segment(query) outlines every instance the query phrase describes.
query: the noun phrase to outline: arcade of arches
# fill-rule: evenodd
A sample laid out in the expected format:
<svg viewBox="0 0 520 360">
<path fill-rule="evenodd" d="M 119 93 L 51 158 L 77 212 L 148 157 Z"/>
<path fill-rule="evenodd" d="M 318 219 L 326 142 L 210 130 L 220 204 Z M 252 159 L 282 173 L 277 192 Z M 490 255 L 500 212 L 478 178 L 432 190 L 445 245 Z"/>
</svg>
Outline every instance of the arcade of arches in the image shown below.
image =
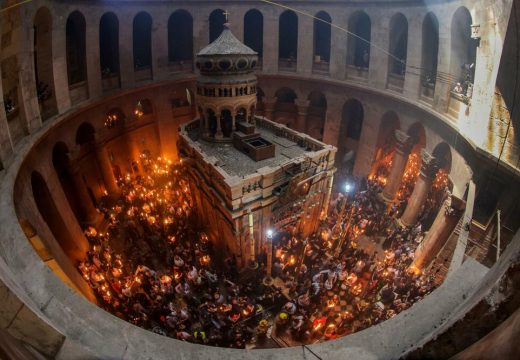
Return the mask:
<svg viewBox="0 0 520 360">
<path fill-rule="evenodd" d="M 255 349 L 251 358 L 306 358 L 308 351 L 323 359 L 351 358 L 461 358 L 517 359 L 520 349 L 504 337 L 520 334 L 511 324 L 519 319 L 518 267 L 520 215 L 520 149 L 514 128 L 517 124 L 515 81 L 520 75 L 504 58 L 517 56 L 518 30 L 512 0 L 493 14 L 491 0 L 474 1 L 370 1 L 368 6 L 346 1 L 269 3 L 228 1 L 87 3 L 80 1 L 35 0 L 0 12 L 1 39 L 0 180 L 2 195 L 0 202 L 0 294 L 10 299 L 0 314 L 0 354 L 34 360 L 36 352 L 50 358 L 166 358 L 175 351 L 188 358 L 244 356 L 227 348 Z M 186 139 L 203 144 L 187 152 Z M 316 159 L 311 156 L 323 149 L 333 155 Z M 379 333 L 386 338 L 383 346 L 374 345 Z M 490 293 L 498 298 L 496 307 L 489 304 Z M 503 288 L 491 290 L 496 283 L 509 283 Z M 276 356 L 268 348 L 282 348 Z M 81 317 L 76 326 L 70 318 Z M 232 149 L 243 152 L 234 158 Z"/>
</svg>

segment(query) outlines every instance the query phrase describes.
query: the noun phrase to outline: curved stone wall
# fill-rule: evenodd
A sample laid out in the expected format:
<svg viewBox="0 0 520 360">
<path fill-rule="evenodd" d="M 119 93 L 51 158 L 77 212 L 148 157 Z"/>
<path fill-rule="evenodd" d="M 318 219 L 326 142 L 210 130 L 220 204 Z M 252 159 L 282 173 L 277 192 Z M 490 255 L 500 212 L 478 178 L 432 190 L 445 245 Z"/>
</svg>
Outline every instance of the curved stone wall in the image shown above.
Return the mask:
<svg viewBox="0 0 520 360">
<path fill-rule="evenodd" d="M 477 54 L 475 86 L 470 108 L 451 94 L 451 81 L 440 81 L 433 94 L 425 95 L 420 74 L 408 71 L 402 80 L 388 77 L 389 59 L 385 52 L 371 51 L 369 71 L 352 77 L 352 67 L 348 67 L 348 47 L 332 47 L 328 69 L 314 65 L 312 36 L 299 36 L 295 70 L 279 60 L 277 41 L 267 40 L 278 38 L 278 18 L 284 9 L 257 2 L 196 1 L 173 7 L 170 2 L 151 1 L 147 10 L 152 19 L 152 56 L 149 76 L 135 70 L 132 61 L 132 28 L 134 16 L 142 9 L 142 1 L 135 5 L 127 0 L 123 6 L 114 2 L 88 5 L 81 1 L 58 2 L 40 0 L 2 16 L 2 69 L 9 69 L 14 58 L 19 71 L 18 111 L 15 117 L 0 106 L 0 239 L 0 266 L 1 292 L 7 300 L 0 317 L 2 327 L 48 356 L 63 358 L 170 358 L 174 351 L 182 358 L 234 357 L 239 358 L 304 358 L 312 356 L 305 348 L 245 351 L 211 348 L 185 343 L 153 334 L 119 320 L 88 301 L 70 287 L 77 287 L 89 299 L 88 289 L 81 289 L 81 281 L 64 284 L 49 267 L 50 260 L 63 264 L 66 256 L 40 215 L 31 193 L 31 173 L 38 171 L 54 196 L 64 197 L 52 165 L 53 147 L 60 141 L 87 163 L 76 140 L 77 129 L 87 121 L 99 132 L 99 141 L 108 147 L 118 148 L 118 142 L 130 143 L 130 154 L 137 154 L 144 138 L 147 144 L 158 143 L 151 151 L 175 158 L 176 128 L 196 111 L 177 99 L 185 99 L 186 88 L 195 93 L 193 67 L 168 61 L 168 21 L 171 14 L 182 7 L 193 17 L 193 47 L 195 52 L 209 42 L 208 18 L 214 9 L 232 7 L 231 28 L 239 39 L 243 39 L 245 13 L 254 8 L 263 13 L 263 54 L 258 82 L 264 97 L 264 114 L 271 110 L 275 116 L 278 89 L 289 88 L 297 96 L 290 116 L 319 121 L 309 116 L 313 90 L 319 89 L 326 100 L 326 111 L 321 124 L 323 141 L 335 145 L 341 143 L 342 109 L 348 100 L 357 99 L 364 108 L 363 127 L 357 144 L 356 175 L 367 175 L 374 157 L 377 135 L 386 112 L 393 111 L 399 119 L 401 129 L 406 131 L 417 121 L 425 128 L 427 150 L 431 151 L 443 141 L 450 145 L 452 156 L 451 178 L 456 194 L 463 195 L 474 173 L 482 167 L 494 167 L 494 157 L 481 144 L 482 133 L 475 134 L 471 125 L 488 115 L 501 49 L 490 50 L 490 39 L 504 39 L 510 2 L 478 1 L 433 1 L 427 6 L 415 1 L 372 1 L 360 3 L 345 1 L 328 1 L 325 7 L 312 2 L 283 2 L 313 14 L 325 9 L 335 25 L 348 29 L 350 16 L 362 8 L 369 15 L 373 42 L 379 49 L 389 49 L 389 28 L 393 15 L 401 12 L 408 21 L 408 34 L 420 34 L 426 13 L 433 12 L 439 21 L 439 71 L 449 75 L 451 22 L 460 6 L 466 6 L 475 24 L 481 23 L 482 39 Z M 385 323 L 339 340 L 313 346 L 311 350 L 328 359 L 342 358 L 347 354 L 360 359 L 398 357 L 425 343 L 459 319 L 486 295 L 483 291 L 473 293 L 486 270 L 470 259 L 437 290 L 422 302 Z M 34 72 L 32 23 L 51 19 L 52 76 L 48 80 L 53 92 L 50 110 L 39 104 Z M 80 85 L 68 86 L 65 32 L 67 19 L 74 10 L 85 16 L 86 82 Z M 102 15 L 111 11 L 119 18 L 119 81 L 114 84 L 102 77 L 99 55 L 99 25 Z M 153 112 L 139 123 L 130 124 L 119 134 L 105 134 L 103 123 L 107 113 L 118 107 L 130 119 L 137 100 L 150 99 Z M 412 69 L 421 65 L 421 37 L 408 38 L 407 68 Z M 27 239 L 37 235 L 53 250 L 51 259 L 39 257 Z M 58 209 L 79 240 L 83 235 L 67 206 Z M 312 19 L 298 13 L 298 30 L 303 35 L 314 26 Z M 481 286 L 489 286 L 503 275 L 494 269 Z M 515 248 L 495 266 L 502 270 L 514 255 Z M 342 32 L 332 30 L 332 42 L 346 41 Z M 516 170 L 502 162 L 499 167 L 509 176 Z M 115 152 L 112 157 L 124 164 L 127 154 Z M 406 342 L 394 343 L 397 328 Z M 410 325 L 410 318 L 423 323 L 420 329 Z M 3 95 L 8 92 L 2 83 Z"/>
</svg>

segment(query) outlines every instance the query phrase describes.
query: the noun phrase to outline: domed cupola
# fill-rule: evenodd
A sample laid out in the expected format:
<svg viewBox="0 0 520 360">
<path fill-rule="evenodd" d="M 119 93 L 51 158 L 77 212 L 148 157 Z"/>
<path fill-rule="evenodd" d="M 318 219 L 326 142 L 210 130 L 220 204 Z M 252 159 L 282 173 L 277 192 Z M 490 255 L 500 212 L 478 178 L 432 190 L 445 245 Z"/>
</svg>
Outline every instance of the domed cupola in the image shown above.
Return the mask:
<svg viewBox="0 0 520 360">
<path fill-rule="evenodd" d="M 248 133 L 254 132 L 254 116 L 256 104 L 257 79 L 253 72 L 258 60 L 258 54 L 238 40 L 233 34 L 226 23 L 220 36 L 213 42 L 201 50 L 197 55 L 196 65 L 200 72 L 197 82 L 197 105 L 203 130 L 203 137 L 217 141 L 232 141 L 233 134 L 239 127 L 241 132 Z"/>
</svg>

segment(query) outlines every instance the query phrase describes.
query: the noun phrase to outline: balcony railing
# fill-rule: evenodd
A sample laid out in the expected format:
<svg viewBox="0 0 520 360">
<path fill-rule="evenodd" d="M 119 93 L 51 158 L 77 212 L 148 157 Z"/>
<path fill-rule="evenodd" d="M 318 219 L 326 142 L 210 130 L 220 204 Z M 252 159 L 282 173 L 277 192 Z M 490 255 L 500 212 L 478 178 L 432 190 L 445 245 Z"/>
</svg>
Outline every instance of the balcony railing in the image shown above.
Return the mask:
<svg viewBox="0 0 520 360">
<path fill-rule="evenodd" d="M 86 81 L 82 81 L 77 83 L 69 85 L 69 91 L 72 104 L 76 104 L 88 99 L 89 95 L 88 88 L 88 84 Z"/>
<path fill-rule="evenodd" d="M 368 82 L 369 70 L 367 67 L 361 67 L 349 64 L 348 65 L 347 63 L 346 68 L 347 79 L 351 79 L 352 80 L 357 81 Z"/>
<path fill-rule="evenodd" d="M 313 73 L 325 75 L 329 75 L 329 72 L 330 66 L 329 62 L 324 61 L 320 60 L 322 61 L 317 61 L 313 62 L 312 71 Z"/>
<path fill-rule="evenodd" d="M 399 75 L 391 73 L 389 74 L 388 75 L 387 84 L 387 88 L 396 91 L 401 92 L 403 91 L 405 78 L 404 75 Z"/>
<path fill-rule="evenodd" d="M 294 59 L 288 59 L 280 58 L 279 61 L 278 65 L 279 71 L 283 71 L 296 72 L 297 68 L 297 61 Z"/>
<path fill-rule="evenodd" d="M 120 87 L 120 81 L 119 74 L 117 73 L 111 73 L 109 74 L 103 75 L 102 80 L 102 87 L 103 91 L 107 91 L 116 89 Z"/>
<path fill-rule="evenodd" d="M 153 79 L 152 78 L 152 70 L 151 66 L 146 66 L 142 67 L 136 67 L 134 71 L 134 77 L 136 82 L 144 81 Z"/>
<path fill-rule="evenodd" d="M 192 72 L 193 70 L 193 61 L 191 60 L 186 60 L 184 61 L 169 62 L 168 65 L 168 70 L 173 73 Z"/>
</svg>

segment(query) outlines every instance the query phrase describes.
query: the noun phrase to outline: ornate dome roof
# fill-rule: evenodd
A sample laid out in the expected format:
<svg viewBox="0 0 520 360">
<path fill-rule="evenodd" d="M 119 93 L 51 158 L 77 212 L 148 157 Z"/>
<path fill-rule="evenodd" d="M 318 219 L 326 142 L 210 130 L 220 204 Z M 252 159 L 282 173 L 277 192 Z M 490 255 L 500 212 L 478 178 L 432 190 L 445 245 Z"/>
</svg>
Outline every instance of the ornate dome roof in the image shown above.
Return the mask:
<svg viewBox="0 0 520 360">
<path fill-rule="evenodd" d="M 257 53 L 237 39 L 231 31 L 228 24 L 224 24 L 224 29 L 221 34 L 217 39 L 207 46 L 200 51 L 197 55 L 200 56 L 225 55 L 257 55 Z"/>
</svg>

